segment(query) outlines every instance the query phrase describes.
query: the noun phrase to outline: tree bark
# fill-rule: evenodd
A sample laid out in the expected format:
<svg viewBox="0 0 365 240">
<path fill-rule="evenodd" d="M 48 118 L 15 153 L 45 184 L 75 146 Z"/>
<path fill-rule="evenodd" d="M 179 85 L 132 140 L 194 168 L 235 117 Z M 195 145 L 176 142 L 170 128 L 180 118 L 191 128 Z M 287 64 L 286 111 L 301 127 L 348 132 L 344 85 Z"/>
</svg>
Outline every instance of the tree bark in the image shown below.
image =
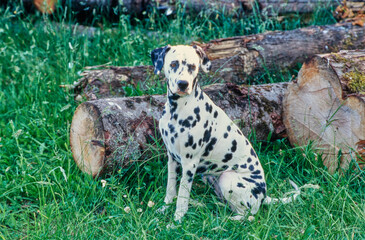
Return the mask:
<svg viewBox="0 0 365 240">
<path fill-rule="evenodd" d="M 84 102 L 76 110 L 72 121 L 70 133 L 70 141 L 74 159 L 81 170 L 95 177 L 104 173 L 110 173 L 124 167 L 137 159 L 142 160 L 151 155 L 152 151 L 161 145 L 158 124 L 167 96 L 155 95 L 149 96 L 122 98 L 110 98 Z M 285 128 L 282 121 L 282 99 L 288 83 L 278 83 L 250 87 L 231 84 L 217 84 L 208 86 L 204 91 L 219 106 L 228 114 L 242 130 L 245 135 L 255 132 L 257 139 L 268 140 L 269 134 L 273 138 L 281 138 L 286 136 Z"/>
<path fill-rule="evenodd" d="M 365 27 L 355 26 L 349 23 L 341 24 L 321 26 L 316 26 L 288 31 L 278 31 L 261 34 L 220 39 L 213 40 L 207 43 L 201 44 L 193 42 L 192 44 L 198 44 L 205 50 L 209 58 L 212 62 L 212 71 L 210 76 L 208 76 L 211 82 L 230 82 L 238 84 L 246 83 L 247 77 L 251 77 L 259 74 L 269 69 L 282 69 L 290 68 L 305 61 L 309 57 L 319 53 L 337 52 L 341 49 L 358 49 L 365 48 Z M 83 77 L 76 85 L 71 87 L 76 88 L 75 94 L 80 98 L 84 97 L 89 100 L 92 100 L 103 97 L 119 97 L 124 96 L 124 91 L 113 87 L 128 86 L 131 82 L 135 86 L 138 82 L 143 91 L 144 86 L 152 87 L 156 84 L 161 84 L 162 78 L 152 74 L 152 66 L 122 67 L 109 66 L 104 69 L 93 70 L 89 69 L 84 72 Z M 144 84 L 147 80 L 149 84 Z M 114 92 L 109 91 L 111 88 Z"/>
<path fill-rule="evenodd" d="M 289 139 L 292 144 L 305 145 L 312 141 L 313 147 L 317 151 L 323 153 L 322 157 L 324 161 L 324 165 L 328 167 L 329 172 L 333 173 L 339 168 L 347 170 L 352 159 L 357 159 L 360 167 L 364 167 L 365 153 L 365 50 L 358 51 L 343 51 L 336 53 L 317 55 L 305 63 L 299 73 L 297 80 L 289 84 L 284 103 L 284 122 L 288 132 Z"/>
<path fill-rule="evenodd" d="M 67 6 L 73 11 L 78 13 L 80 17 L 85 18 L 90 17 L 95 12 L 109 18 L 114 19 L 121 14 L 126 13 L 141 16 L 143 12 L 152 7 L 156 7 L 168 15 L 175 12 L 180 7 L 185 7 L 186 13 L 197 13 L 206 10 L 220 10 L 224 9 L 229 14 L 235 13 L 252 12 L 256 5 L 258 10 L 269 16 L 280 14 L 297 13 L 309 13 L 314 11 L 320 7 L 328 8 L 333 7 L 338 5 L 338 0 L 252 0 L 213 0 L 209 1 L 203 0 L 184 0 L 180 1 L 160 0 L 124 0 L 122 1 L 114 0 L 32 0 L 21 0 L 27 6 L 33 3 L 36 5 L 38 10 L 42 12 L 52 13 L 58 3 L 63 7 Z M 48 8 L 44 7 L 44 2 L 48 2 Z M 54 9 L 51 11 L 48 9 Z"/>
<path fill-rule="evenodd" d="M 185 0 L 181 1 L 182 6 L 186 4 L 187 8 L 191 11 L 198 12 L 209 9 L 217 10 L 226 9 L 227 12 L 250 12 L 254 10 L 256 5 L 261 12 L 269 16 L 276 15 L 281 15 L 291 13 L 309 13 L 314 11 L 320 7 L 326 8 L 330 8 L 338 5 L 338 0 L 271 0 L 233 0 L 235 1 L 223 0 L 208 1 L 202 0 Z M 170 7 L 177 8 L 175 3 L 172 7 L 170 3 Z"/>
</svg>

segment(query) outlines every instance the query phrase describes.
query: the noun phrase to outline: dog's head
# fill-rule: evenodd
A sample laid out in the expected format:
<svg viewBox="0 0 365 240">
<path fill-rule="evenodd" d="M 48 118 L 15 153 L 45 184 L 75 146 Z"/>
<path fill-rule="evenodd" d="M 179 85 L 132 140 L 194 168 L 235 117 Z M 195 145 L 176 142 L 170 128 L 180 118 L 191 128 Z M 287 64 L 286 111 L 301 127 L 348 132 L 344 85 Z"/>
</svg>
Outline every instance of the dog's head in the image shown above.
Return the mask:
<svg viewBox="0 0 365 240">
<path fill-rule="evenodd" d="M 204 72 L 208 72 L 211 67 L 211 63 L 203 50 L 198 46 L 184 46 L 186 45 L 171 46 L 167 45 L 167 46 L 153 50 L 151 54 L 152 61 L 154 66 L 154 70 L 155 74 L 159 74 L 163 68 L 166 77 L 168 81 L 167 83 L 169 91 L 173 94 L 176 94 L 180 96 L 191 94 L 197 83 L 197 77 L 199 70 L 200 66 Z"/>
</svg>

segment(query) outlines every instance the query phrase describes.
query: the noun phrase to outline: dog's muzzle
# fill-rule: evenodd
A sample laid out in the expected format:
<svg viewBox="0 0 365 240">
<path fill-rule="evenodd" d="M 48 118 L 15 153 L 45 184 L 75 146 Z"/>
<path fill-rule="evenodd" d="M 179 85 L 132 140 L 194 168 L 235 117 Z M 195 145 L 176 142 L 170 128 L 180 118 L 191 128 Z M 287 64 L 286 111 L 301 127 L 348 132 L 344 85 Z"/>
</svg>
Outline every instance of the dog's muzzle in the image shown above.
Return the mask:
<svg viewBox="0 0 365 240">
<path fill-rule="evenodd" d="M 189 84 L 189 82 L 184 80 L 179 80 L 177 83 L 177 85 L 179 89 L 180 90 L 176 93 L 179 95 L 186 95 L 187 93 L 186 91 Z"/>
</svg>

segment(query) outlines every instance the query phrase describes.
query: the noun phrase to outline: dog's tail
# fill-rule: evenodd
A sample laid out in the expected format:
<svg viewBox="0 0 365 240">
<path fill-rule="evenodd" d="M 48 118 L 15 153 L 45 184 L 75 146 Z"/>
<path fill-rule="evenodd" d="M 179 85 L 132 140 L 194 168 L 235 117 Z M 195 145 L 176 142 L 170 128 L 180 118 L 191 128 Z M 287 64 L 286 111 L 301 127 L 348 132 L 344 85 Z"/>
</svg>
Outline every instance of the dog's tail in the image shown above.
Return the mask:
<svg viewBox="0 0 365 240">
<path fill-rule="evenodd" d="M 263 204 L 268 204 L 266 205 L 273 204 L 279 202 L 286 204 L 287 203 L 293 202 L 301 193 L 300 189 L 293 181 L 289 180 L 290 184 L 293 186 L 294 190 L 294 191 L 286 193 L 286 195 L 289 194 L 293 194 L 293 195 L 289 197 L 279 198 L 272 198 L 268 196 L 265 197 Z"/>
</svg>

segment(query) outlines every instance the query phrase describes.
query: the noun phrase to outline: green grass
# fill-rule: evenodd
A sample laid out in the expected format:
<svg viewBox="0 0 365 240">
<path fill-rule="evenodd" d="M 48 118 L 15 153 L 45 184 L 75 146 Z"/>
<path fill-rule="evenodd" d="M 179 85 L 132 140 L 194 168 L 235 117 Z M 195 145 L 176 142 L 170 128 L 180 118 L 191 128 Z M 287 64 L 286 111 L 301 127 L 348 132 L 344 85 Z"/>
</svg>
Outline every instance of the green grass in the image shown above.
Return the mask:
<svg viewBox="0 0 365 240">
<path fill-rule="evenodd" d="M 150 64 L 149 53 L 153 48 L 168 44 L 188 44 L 192 41 L 208 41 L 212 39 L 275 30 L 287 30 L 309 25 L 334 23 L 329 11 L 319 10 L 304 23 L 302 17 L 297 15 L 280 22 L 276 19 L 267 19 L 254 14 L 242 19 L 226 16 L 218 12 L 208 18 L 204 13 L 195 18 L 185 15 L 182 9 L 173 20 L 154 14 L 143 20 L 132 20 L 127 16 L 122 16 L 117 24 L 104 22 L 104 31 L 92 37 L 74 34 L 65 26 L 65 22 L 74 22 L 59 17 L 60 28 L 47 19 L 42 20 L 42 16 L 25 16 L 20 9 L 0 10 L 0 239 L 172 239 L 319 239 L 365 239 L 365 192 L 363 171 L 350 171 L 344 174 L 329 175 L 325 168 L 314 159 L 319 158 L 309 145 L 305 148 L 291 147 L 285 139 L 272 142 L 259 142 L 252 139 L 265 170 L 270 195 L 278 197 L 292 189 L 286 180 L 291 179 L 300 186 L 308 183 L 320 185 L 320 189 L 304 189 L 300 198 L 294 204 L 265 206 L 261 208 L 254 221 L 231 222 L 228 218 L 232 213 L 227 206 L 219 202 L 211 190 L 196 177 L 191 197 L 199 203 L 191 206 L 182 223 L 172 228 L 174 205 L 169 209 L 166 215 L 156 214 L 156 209 L 163 204 L 167 168 L 164 146 L 155 146 L 154 155 L 147 161 L 134 163 L 126 169 L 120 169 L 116 175 L 103 177 L 107 183 L 104 188 L 100 179 L 93 179 L 79 170 L 73 160 L 69 144 L 69 128 L 76 105 L 71 94 L 62 90 L 59 84 L 70 84 L 78 80 L 83 67 L 108 63 L 115 65 L 129 65 Z M 268 72 L 257 79 L 262 82 L 288 81 L 290 74 Z M 146 206 L 149 201 L 156 203 L 153 207 Z M 148 36 L 152 32 L 158 32 L 154 37 Z M 124 207 L 130 207 L 131 211 L 126 213 Z M 118 29 L 112 32 L 111 27 Z M 157 88 L 156 93 L 163 91 Z"/>
</svg>

